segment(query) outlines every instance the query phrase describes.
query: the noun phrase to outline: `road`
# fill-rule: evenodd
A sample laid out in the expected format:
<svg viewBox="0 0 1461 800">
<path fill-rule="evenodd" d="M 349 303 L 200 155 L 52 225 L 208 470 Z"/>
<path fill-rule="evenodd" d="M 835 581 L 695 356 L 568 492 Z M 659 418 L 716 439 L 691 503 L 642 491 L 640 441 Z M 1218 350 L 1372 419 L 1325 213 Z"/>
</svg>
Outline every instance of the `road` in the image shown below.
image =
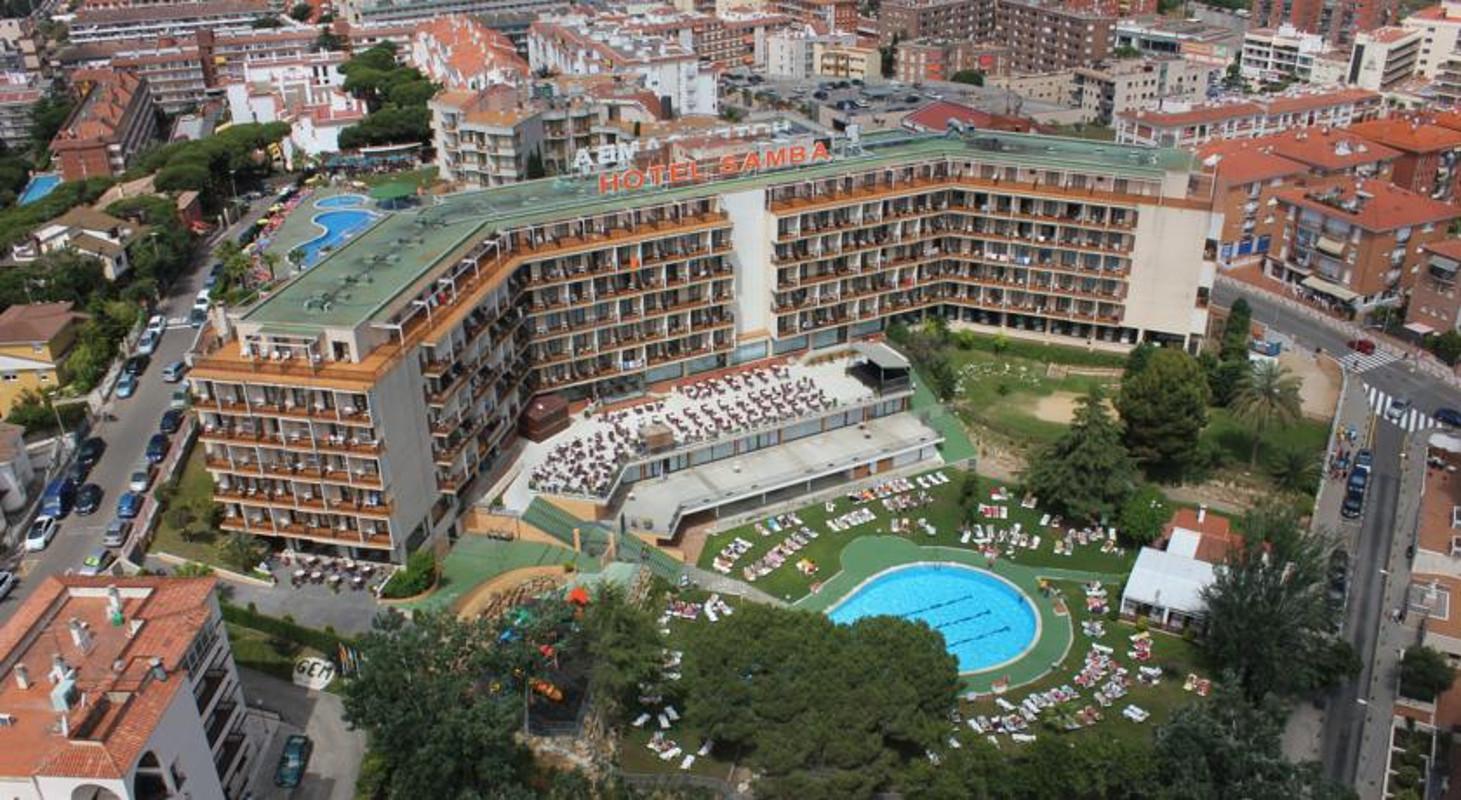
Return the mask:
<svg viewBox="0 0 1461 800">
<path fill-rule="evenodd" d="M 105 493 L 99 510 L 92 516 L 68 515 L 49 547 L 40 553 L 26 554 L 17 570 L 20 580 L 16 590 L 0 604 L 0 621 L 6 620 L 46 577 L 78 568 L 87 554 L 101 545 L 104 528 L 115 515 L 117 498 L 126 491 L 133 467 L 144 460 L 146 446 L 178 386 L 161 381 L 162 368 L 171 361 L 182 360 L 192 343 L 196 332 L 185 322 L 195 297 L 205 280 L 212 249 L 206 246 L 191 270 L 179 278 L 154 313 L 161 314 L 171 322 L 133 396 L 124 400 L 113 397 L 104 408 L 116 416 L 116 421 L 97 421 L 92 432 L 108 443 L 104 454 L 87 479 L 101 486 Z M 253 212 L 227 231 L 227 236 L 236 236 L 242 225 L 251 223 L 259 215 Z"/>
<path fill-rule="evenodd" d="M 1397 517 L 1402 508 L 1415 505 L 1401 502 L 1402 452 L 1410 447 L 1413 435 L 1386 420 L 1372 417 L 1368 441 L 1375 458 L 1374 471 L 1362 518 L 1357 522 L 1339 521 L 1337 530 L 1351 548 L 1353 568 L 1344 631 L 1363 664 L 1361 676 L 1333 691 L 1328 699 L 1320 761 L 1327 776 L 1351 786 L 1358 782 L 1367 788 L 1371 776 L 1357 775 L 1366 738 L 1366 714 L 1377 676 L 1382 684 L 1390 681 L 1395 657 L 1388 649 L 1377 653 L 1377 639 L 1381 636 L 1385 597 L 1390 581 L 1408 580 L 1407 559 L 1397 557 L 1408 543 L 1412 525 Z M 1343 333 L 1271 299 L 1256 290 L 1221 284 L 1214 289 L 1214 303 L 1227 307 L 1241 294 L 1250 302 L 1254 319 L 1291 336 L 1302 346 L 1341 355 L 1348 351 Z M 1350 376 L 1352 391 L 1364 392 L 1367 386 L 1413 401 L 1419 410 L 1429 413 L 1442 406 L 1461 407 L 1461 394 L 1435 377 L 1413 369 L 1405 362 L 1390 362 Z M 1371 739 L 1383 734 L 1388 721 L 1389 694 L 1382 693 L 1372 699 L 1385 705 L 1370 716 L 1375 727 L 1367 733 Z"/>
</svg>

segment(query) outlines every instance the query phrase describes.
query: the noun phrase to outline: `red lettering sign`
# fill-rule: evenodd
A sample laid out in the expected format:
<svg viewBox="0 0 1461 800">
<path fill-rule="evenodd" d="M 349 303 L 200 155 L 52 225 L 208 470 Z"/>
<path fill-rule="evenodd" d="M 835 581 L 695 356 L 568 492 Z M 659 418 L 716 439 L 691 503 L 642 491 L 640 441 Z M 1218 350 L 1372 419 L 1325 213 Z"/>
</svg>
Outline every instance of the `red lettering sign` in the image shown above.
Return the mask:
<svg viewBox="0 0 1461 800">
<path fill-rule="evenodd" d="M 778 169 L 832 159 L 826 143 L 817 141 L 810 148 L 804 145 L 784 145 L 761 152 L 752 151 L 742 155 L 726 155 L 714 164 L 713 177 L 725 178 L 747 173 Z M 694 161 L 679 161 L 666 164 L 657 164 L 642 168 L 634 168 L 600 174 L 598 182 L 598 193 L 608 193 L 639 190 L 645 188 L 699 182 L 702 178 L 699 163 Z"/>
</svg>

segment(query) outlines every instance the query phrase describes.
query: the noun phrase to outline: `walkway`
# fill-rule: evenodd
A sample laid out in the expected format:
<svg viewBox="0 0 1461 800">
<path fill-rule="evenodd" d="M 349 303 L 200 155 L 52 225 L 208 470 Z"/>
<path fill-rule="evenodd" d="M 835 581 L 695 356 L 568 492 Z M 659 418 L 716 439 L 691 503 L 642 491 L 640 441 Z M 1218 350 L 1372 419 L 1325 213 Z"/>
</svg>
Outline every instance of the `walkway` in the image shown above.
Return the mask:
<svg viewBox="0 0 1461 800">
<path fill-rule="evenodd" d="M 987 570 L 1012 582 L 1024 592 L 1037 610 L 1040 622 L 1040 634 L 1033 647 L 1017 660 L 994 671 L 961 676 L 965 690 L 983 693 L 990 691 L 994 681 L 1004 678 L 1013 686 L 1028 684 L 1046 675 L 1065 658 L 1073 641 L 1073 628 L 1069 614 L 1057 614 L 1050 599 L 1041 594 L 1038 585 L 1041 578 L 1062 581 L 1120 583 L 1125 576 L 1097 572 L 1022 565 L 1001 558 L 991 568 L 982 554 L 964 549 L 936 546 L 920 546 L 902 538 L 886 536 L 869 536 L 854 540 L 840 552 L 841 570 L 822 584 L 818 592 L 804 597 L 792 605 L 797 608 L 821 613 L 854 590 L 870 577 L 889 568 L 910 563 L 934 561 L 954 562 Z M 1076 602 L 1079 598 L 1068 598 L 1068 602 Z"/>
<path fill-rule="evenodd" d="M 700 568 L 686 563 L 682 569 L 692 582 L 706 590 L 736 596 L 759 603 L 779 607 L 788 607 L 786 602 L 737 579 Z"/>
</svg>

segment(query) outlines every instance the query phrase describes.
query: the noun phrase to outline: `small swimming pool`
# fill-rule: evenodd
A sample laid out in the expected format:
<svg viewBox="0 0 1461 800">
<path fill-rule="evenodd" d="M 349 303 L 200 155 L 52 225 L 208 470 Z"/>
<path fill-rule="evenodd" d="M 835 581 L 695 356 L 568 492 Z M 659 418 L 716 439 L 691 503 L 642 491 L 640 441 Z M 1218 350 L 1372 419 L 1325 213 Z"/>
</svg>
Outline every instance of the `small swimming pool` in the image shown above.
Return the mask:
<svg viewBox="0 0 1461 800">
<path fill-rule="evenodd" d="M 894 568 L 873 576 L 827 612 L 833 622 L 850 623 L 864 617 L 883 615 L 924 621 L 944 637 L 947 650 L 957 658 L 960 673 L 973 673 L 997 667 L 1021 656 L 1034 644 L 1039 632 L 1038 615 L 1027 597 L 1014 585 L 987 571 L 950 563 L 923 563 Z"/>
<path fill-rule="evenodd" d="M 56 188 L 62 181 L 61 175 L 54 173 L 47 173 L 33 175 L 20 195 L 17 202 L 20 206 L 35 202 L 43 198 Z"/>
<path fill-rule="evenodd" d="M 340 194 L 318 200 L 315 204 L 317 208 L 349 208 L 363 205 L 366 199 L 363 195 L 353 194 Z"/>
<path fill-rule="evenodd" d="M 324 233 L 300 246 L 304 256 L 302 266 L 307 267 L 312 266 L 323 257 L 324 248 L 337 249 L 352 237 L 369 226 L 376 216 L 372 213 L 362 210 L 338 210 L 318 214 L 313 219 L 314 223 L 324 229 Z"/>
</svg>

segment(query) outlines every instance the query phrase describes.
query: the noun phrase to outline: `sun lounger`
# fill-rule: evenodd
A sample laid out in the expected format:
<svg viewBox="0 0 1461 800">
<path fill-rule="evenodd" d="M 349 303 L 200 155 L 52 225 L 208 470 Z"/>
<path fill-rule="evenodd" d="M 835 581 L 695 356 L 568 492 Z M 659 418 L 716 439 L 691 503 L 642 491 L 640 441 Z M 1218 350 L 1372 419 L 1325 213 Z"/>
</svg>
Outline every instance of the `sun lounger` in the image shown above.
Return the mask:
<svg viewBox="0 0 1461 800">
<path fill-rule="evenodd" d="M 1013 704 L 1001 697 L 997 697 L 996 700 L 997 705 L 1004 711 L 1011 712 L 1017 708 Z"/>
<path fill-rule="evenodd" d="M 707 738 L 702 744 L 701 746 L 697 751 L 696 755 L 703 757 L 709 754 L 714 744 L 713 740 Z"/>
<path fill-rule="evenodd" d="M 1010 736 L 1012 740 L 1019 743 L 1032 743 L 1036 740 L 1036 736 L 1032 734 L 1015 733 Z"/>
<path fill-rule="evenodd" d="M 972 534 L 972 532 L 967 530 L 961 534 L 960 541 L 961 544 L 968 544 Z"/>
<path fill-rule="evenodd" d="M 670 722 L 665 714 L 662 713 L 657 716 L 657 720 L 662 730 L 666 730 L 670 728 Z"/>
<path fill-rule="evenodd" d="M 651 715 L 647 713 L 642 713 L 632 721 L 632 725 L 637 728 L 641 728 L 651 719 Z"/>
<path fill-rule="evenodd" d="M 664 710 L 665 715 L 672 721 L 680 721 L 680 716 L 677 711 L 673 706 L 666 706 Z"/>
<path fill-rule="evenodd" d="M 684 755 L 684 759 L 681 761 L 679 769 L 683 770 L 689 770 L 696 760 L 696 755 L 692 754 Z"/>
<path fill-rule="evenodd" d="M 660 758 L 666 761 L 670 761 L 681 755 L 682 751 L 677 745 L 668 749 L 660 754 Z"/>
<path fill-rule="evenodd" d="M 705 614 L 708 620 L 712 623 L 718 622 L 718 617 L 713 607 L 709 603 L 705 607 Z"/>
<path fill-rule="evenodd" d="M 1128 705 L 1122 712 L 1123 716 L 1138 724 L 1143 722 L 1150 717 L 1150 713 L 1134 705 Z"/>
</svg>

